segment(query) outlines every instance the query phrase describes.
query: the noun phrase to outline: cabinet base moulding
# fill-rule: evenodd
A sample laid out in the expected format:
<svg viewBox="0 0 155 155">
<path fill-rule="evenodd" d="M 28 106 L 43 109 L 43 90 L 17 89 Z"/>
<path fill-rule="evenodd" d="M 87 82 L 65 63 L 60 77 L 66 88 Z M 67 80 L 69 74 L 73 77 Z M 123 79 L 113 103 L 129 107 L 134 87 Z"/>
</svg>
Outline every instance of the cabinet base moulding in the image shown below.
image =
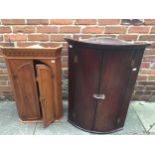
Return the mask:
<svg viewBox="0 0 155 155">
<path fill-rule="evenodd" d="M 116 132 L 120 131 L 124 129 L 123 127 L 113 130 L 109 131 L 98 131 L 88 130 L 81 127 L 77 125 L 73 122 L 69 120 L 67 121 L 69 122 L 74 126 L 82 130 L 90 133 L 103 134 L 107 134 Z"/>
</svg>

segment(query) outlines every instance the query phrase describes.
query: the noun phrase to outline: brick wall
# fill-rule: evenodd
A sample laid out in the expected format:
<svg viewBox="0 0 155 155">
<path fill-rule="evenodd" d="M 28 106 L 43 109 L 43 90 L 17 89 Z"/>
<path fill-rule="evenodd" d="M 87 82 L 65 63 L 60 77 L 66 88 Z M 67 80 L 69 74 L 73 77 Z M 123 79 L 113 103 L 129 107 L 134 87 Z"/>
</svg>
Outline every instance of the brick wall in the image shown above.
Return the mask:
<svg viewBox="0 0 155 155">
<path fill-rule="evenodd" d="M 124 20 L 116 19 L 58 19 L 60 20 L 54 19 L 0 19 L 0 46 L 5 46 L 24 47 L 36 44 L 39 44 L 43 46 L 48 47 L 54 46 L 62 44 L 63 46 L 62 58 L 62 62 L 63 78 L 67 80 L 67 45 L 63 38 L 66 37 L 72 37 L 77 38 L 81 37 L 83 38 L 87 38 L 95 36 L 109 36 L 120 39 L 128 41 L 141 42 L 148 42 L 152 44 L 145 52 L 135 89 L 133 95 L 133 99 L 138 100 L 144 100 L 151 101 L 155 100 L 155 19 L 144 19 L 139 23 L 135 23 L 131 21 L 130 23 L 125 23 Z M 4 60 L 0 55 L 0 94 L 1 98 L 12 95 L 6 67 Z"/>
</svg>

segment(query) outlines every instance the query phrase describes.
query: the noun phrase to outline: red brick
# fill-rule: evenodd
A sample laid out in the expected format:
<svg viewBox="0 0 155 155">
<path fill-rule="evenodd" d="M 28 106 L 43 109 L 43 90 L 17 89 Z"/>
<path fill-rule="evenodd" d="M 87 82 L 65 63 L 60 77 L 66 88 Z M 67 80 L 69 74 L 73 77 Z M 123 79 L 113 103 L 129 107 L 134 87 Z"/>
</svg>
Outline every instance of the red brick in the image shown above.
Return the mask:
<svg viewBox="0 0 155 155">
<path fill-rule="evenodd" d="M 119 35 L 118 38 L 119 39 L 127 41 L 136 41 L 138 37 L 137 35 Z"/>
<path fill-rule="evenodd" d="M 145 61 L 149 61 L 147 62 L 153 61 L 154 63 L 155 59 L 155 56 L 148 56 L 143 58 L 144 60 Z"/>
<path fill-rule="evenodd" d="M 136 85 L 135 90 L 139 91 L 144 89 L 144 86 L 137 86 Z"/>
<path fill-rule="evenodd" d="M 105 34 L 114 34 L 112 33 L 117 34 L 121 34 L 126 33 L 127 28 L 125 27 L 117 26 L 115 27 L 106 27 L 105 32 Z"/>
<path fill-rule="evenodd" d="M 139 75 L 137 79 L 139 81 L 146 81 L 147 80 L 147 76 L 145 76 Z"/>
<path fill-rule="evenodd" d="M 42 33 L 57 33 L 58 32 L 58 28 L 54 26 L 41 26 L 37 27 L 37 32 Z"/>
<path fill-rule="evenodd" d="M 0 57 L 0 63 L 5 63 L 5 59 L 2 57 Z"/>
<path fill-rule="evenodd" d="M 87 34 L 86 35 L 82 34 L 83 35 L 73 35 L 73 38 L 78 40 L 81 39 L 87 39 L 93 37 L 93 35 Z"/>
<path fill-rule="evenodd" d="M 11 29 L 12 28 L 8 27 L 1 26 L 0 29 L 0 33 L 11 33 Z"/>
<path fill-rule="evenodd" d="M 60 27 L 60 32 L 63 33 L 79 33 L 80 31 L 80 27 L 72 26 L 63 26 L 65 27 Z"/>
<path fill-rule="evenodd" d="M 77 19 L 75 23 L 75 24 L 84 25 L 95 25 L 96 23 L 96 19 Z"/>
<path fill-rule="evenodd" d="M 62 61 L 65 62 L 69 61 L 68 60 L 68 58 L 69 57 L 66 56 L 62 57 Z"/>
<path fill-rule="evenodd" d="M 142 41 L 155 41 L 155 35 L 144 35 L 140 36 L 139 40 Z"/>
<path fill-rule="evenodd" d="M 148 79 L 149 80 L 155 81 L 155 76 L 149 76 Z"/>
<path fill-rule="evenodd" d="M 27 36 L 25 35 L 20 34 L 16 35 L 15 34 L 12 34 L 8 35 L 3 36 L 5 37 L 5 41 L 26 41 L 27 40 Z"/>
<path fill-rule="evenodd" d="M 41 46 L 46 47 L 53 47 L 62 46 L 62 43 L 53 43 L 49 42 L 51 43 L 40 43 Z"/>
<path fill-rule="evenodd" d="M 150 29 L 150 27 L 145 27 L 147 26 L 143 27 L 145 26 L 136 26 L 132 27 L 129 27 L 128 33 L 148 33 Z"/>
<path fill-rule="evenodd" d="M 87 28 L 83 28 L 83 33 L 91 33 L 98 34 L 103 33 L 104 29 L 105 28 L 95 27 L 85 27 Z"/>
<path fill-rule="evenodd" d="M 141 64 L 141 68 L 149 68 L 150 67 L 150 63 L 142 62 Z"/>
<path fill-rule="evenodd" d="M 62 71 L 63 74 L 67 79 L 68 75 L 68 69 L 67 68 L 63 68 Z"/>
<path fill-rule="evenodd" d="M 152 66 L 149 68 L 154 69 L 155 69 L 155 63 L 150 65 Z"/>
<path fill-rule="evenodd" d="M 67 68 L 68 67 L 68 63 L 66 62 L 62 62 L 62 68 Z"/>
<path fill-rule="evenodd" d="M 0 46 L 5 47 L 14 47 L 14 43 L 9 43 L 11 42 L 7 43 L 9 42 L 2 42 L 4 43 L 0 43 Z"/>
<path fill-rule="evenodd" d="M 99 24 L 100 25 L 116 25 L 120 24 L 120 19 L 100 19 L 98 20 Z"/>
<path fill-rule="evenodd" d="M 7 81 L 6 80 L 2 80 L 2 82 L 0 78 L 0 85 L 2 86 L 6 86 L 7 85 Z"/>
<path fill-rule="evenodd" d="M 146 51 L 145 49 L 145 54 L 148 55 L 155 55 L 155 48 L 154 50 L 152 49 L 147 49 Z"/>
<path fill-rule="evenodd" d="M 144 91 L 143 90 L 139 90 L 135 92 L 135 95 L 142 95 Z"/>
<path fill-rule="evenodd" d="M 0 74 L 8 73 L 7 70 L 8 69 L 0 69 Z"/>
<path fill-rule="evenodd" d="M 151 30 L 151 34 L 154 34 L 155 32 L 155 27 L 152 27 Z"/>
<path fill-rule="evenodd" d="M 3 41 L 3 35 L 0 35 L 0 41 Z"/>
<path fill-rule="evenodd" d="M 8 74 L 1 74 L 0 76 L 0 80 L 8 80 Z"/>
<path fill-rule="evenodd" d="M 108 37 L 112 38 L 116 38 L 117 35 L 113 34 L 96 34 L 92 36 L 97 37 L 105 37 L 108 38 L 106 37 L 110 38 Z"/>
<path fill-rule="evenodd" d="M 28 35 L 28 40 L 31 41 L 48 41 L 49 40 L 49 36 L 48 35 L 40 34 L 35 34 L 33 35 Z"/>
<path fill-rule="evenodd" d="M 148 46 L 150 47 L 148 48 L 155 49 L 155 42 L 151 42 L 150 44 L 152 45 Z"/>
<path fill-rule="evenodd" d="M 155 25 L 155 19 L 145 19 L 144 22 L 146 25 Z"/>
<path fill-rule="evenodd" d="M 35 27 L 33 26 L 14 26 L 13 28 L 13 32 L 16 33 L 31 33 L 35 32 Z"/>
<path fill-rule="evenodd" d="M 40 25 L 38 24 L 42 25 L 46 25 L 49 24 L 49 20 L 47 19 L 27 19 L 27 24 L 34 25 Z"/>
<path fill-rule="evenodd" d="M 72 19 L 51 19 L 50 22 L 50 24 L 57 25 L 68 25 L 73 24 L 74 20 Z"/>
<path fill-rule="evenodd" d="M 67 50 L 68 46 L 69 45 L 65 42 L 66 43 L 62 43 L 63 49 L 66 50 Z"/>
<path fill-rule="evenodd" d="M 151 74 L 155 75 L 155 69 L 152 69 L 150 74 Z"/>
<path fill-rule="evenodd" d="M 151 70 L 147 69 L 141 69 L 139 73 L 142 74 L 151 74 Z"/>
<path fill-rule="evenodd" d="M 138 82 L 139 84 L 140 85 L 146 86 L 149 85 L 155 85 L 155 81 L 142 81 Z"/>
<path fill-rule="evenodd" d="M 64 42 L 64 40 L 65 42 L 64 37 L 68 37 L 70 36 L 60 35 L 51 35 L 50 39 L 51 38 L 50 40 L 56 42 Z"/>
<path fill-rule="evenodd" d="M 6 92 L 4 91 L 11 91 L 11 90 L 10 86 L 0 86 L 0 92 L 2 91 Z"/>
<path fill-rule="evenodd" d="M 145 90 L 155 90 L 155 85 L 149 85 L 145 87 Z"/>
<path fill-rule="evenodd" d="M 68 56 L 68 50 L 62 49 L 62 53 L 61 51 L 62 56 Z"/>
<path fill-rule="evenodd" d="M 1 19 L 2 24 L 7 25 L 21 25 L 25 24 L 25 20 L 23 19 Z"/>
<path fill-rule="evenodd" d="M 67 68 L 68 66 L 68 57 L 64 56 L 62 58 L 62 68 Z"/>
<path fill-rule="evenodd" d="M 18 42 L 17 45 L 19 47 L 26 47 L 34 45 L 36 45 L 36 43 L 28 42 Z"/>
</svg>

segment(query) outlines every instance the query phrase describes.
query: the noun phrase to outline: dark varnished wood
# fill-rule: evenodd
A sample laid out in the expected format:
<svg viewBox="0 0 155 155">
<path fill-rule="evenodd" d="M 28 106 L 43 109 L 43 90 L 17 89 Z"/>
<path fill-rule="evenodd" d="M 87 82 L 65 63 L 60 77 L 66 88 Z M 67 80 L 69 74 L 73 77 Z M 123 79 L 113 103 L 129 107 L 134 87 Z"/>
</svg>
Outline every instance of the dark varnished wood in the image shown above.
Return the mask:
<svg viewBox="0 0 155 155">
<path fill-rule="evenodd" d="M 68 120 L 74 125 L 87 131 L 101 133 L 106 133 L 116 131 L 123 128 L 129 104 L 136 79 L 142 58 L 145 47 L 149 44 L 133 44 L 118 40 L 114 39 L 104 38 L 94 38 L 92 39 L 83 40 L 79 41 L 70 39 L 66 39 L 69 44 L 69 115 Z M 101 94 L 105 95 L 105 99 L 93 98 L 94 94 Z"/>
<path fill-rule="evenodd" d="M 80 126 L 82 126 L 86 129 L 88 129 L 92 128 L 93 124 L 95 104 L 93 103 L 95 102 L 92 96 L 93 93 L 98 92 L 98 88 L 99 76 L 98 74 L 100 69 L 101 53 L 96 54 L 92 51 L 88 49 L 88 50 L 83 51 L 83 49 L 77 49 L 79 48 L 75 49 L 75 52 L 69 52 L 70 61 L 69 70 L 69 80 L 70 78 L 69 86 L 69 102 L 74 104 L 70 104 L 69 109 L 69 118 L 74 121 Z M 82 119 L 87 117 L 87 120 Z M 89 59 L 84 59 L 87 57 Z M 93 64 L 89 62 L 94 62 Z M 71 88 L 74 87 L 74 89 Z"/>
<path fill-rule="evenodd" d="M 130 72 L 132 68 L 130 67 L 132 56 L 132 52 L 127 52 L 121 51 L 116 53 L 115 51 L 108 51 L 110 52 L 105 52 L 103 58 L 103 66 L 101 71 L 102 73 L 101 75 L 100 90 L 99 94 L 105 94 L 105 100 L 101 101 L 98 101 L 96 112 L 94 130 L 98 131 L 102 131 L 103 128 L 105 130 L 103 131 L 108 131 L 115 130 L 120 120 L 118 116 L 120 110 L 123 103 L 123 99 L 126 93 L 126 88 L 128 83 L 128 79 L 130 75 Z"/>
<path fill-rule="evenodd" d="M 45 127 L 55 120 L 62 118 L 63 113 L 61 89 L 61 47 L 49 48 L 31 47 L 29 48 L 2 48 L 2 52 L 4 56 L 7 63 L 9 75 L 16 99 L 16 103 L 19 116 L 23 121 L 35 121 L 43 119 L 44 125 Z"/>
</svg>

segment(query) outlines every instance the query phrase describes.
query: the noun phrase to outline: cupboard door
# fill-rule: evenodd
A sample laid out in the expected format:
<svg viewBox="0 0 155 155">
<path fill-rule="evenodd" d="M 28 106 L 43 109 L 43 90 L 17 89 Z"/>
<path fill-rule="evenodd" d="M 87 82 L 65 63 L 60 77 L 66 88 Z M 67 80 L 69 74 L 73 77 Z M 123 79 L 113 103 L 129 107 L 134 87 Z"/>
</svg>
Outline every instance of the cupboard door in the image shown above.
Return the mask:
<svg viewBox="0 0 155 155">
<path fill-rule="evenodd" d="M 118 117 L 121 108 L 124 103 L 124 97 L 125 97 L 129 79 L 131 71 L 131 66 L 132 52 L 130 51 L 110 51 L 105 53 L 104 54 L 103 59 L 103 63 L 101 79 L 99 95 L 104 97 L 103 98 L 103 99 L 98 100 L 98 104 L 96 110 L 95 122 L 94 129 L 96 131 L 110 131 L 115 130 L 118 128 L 118 124 L 121 120 Z"/>
<path fill-rule="evenodd" d="M 8 60 L 8 64 L 10 67 L 10 73 L 12 81 L 12 83 L 14 87 L 17 104 L 17 108 L 20 118 L 24 121 L 34 120 L 38 120 L 41 119 L 41 116 L 39 102 L 37 91 L 35 76 L 33 63 L 32 60 L 18 60 L 12 59 L 14 60 Z"/>
<path fill-rule="evenodd" d="M 40 96 L 40 100 L 41 104 L 43 117 L 44 127 L 47 127 L 50 123 L 54 121 L 54 97 L 53 82 L 52 80 L 53 76 L 52 71 L 48 66 L 41 64 L 37 65 L 36 64 L 37 72 L 37 79 L 39 87 Z"/>
<path fill-rule="evenodd" d="M 94 93 L 98 92 L 99 77 L 99 73 L 101 60 L 101 53 L 99 52 L 94 52 L 93 49 L 79 49 L 77 47 L 75 51 L 75 49 L 71 50 L 70 48 L 69 53 L 69 122 L 74 123 L 78 126 L 88 130 L 91 130 L 93 125 L 94 119 L 95 110 L 96 106 L 94 98 L 92 97 Z"/>
</svg>

